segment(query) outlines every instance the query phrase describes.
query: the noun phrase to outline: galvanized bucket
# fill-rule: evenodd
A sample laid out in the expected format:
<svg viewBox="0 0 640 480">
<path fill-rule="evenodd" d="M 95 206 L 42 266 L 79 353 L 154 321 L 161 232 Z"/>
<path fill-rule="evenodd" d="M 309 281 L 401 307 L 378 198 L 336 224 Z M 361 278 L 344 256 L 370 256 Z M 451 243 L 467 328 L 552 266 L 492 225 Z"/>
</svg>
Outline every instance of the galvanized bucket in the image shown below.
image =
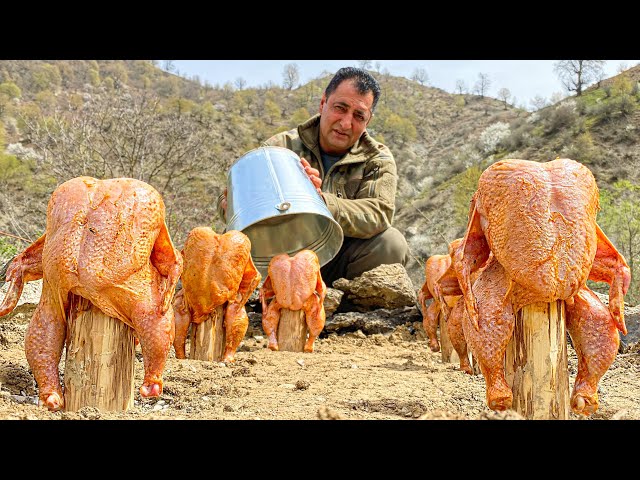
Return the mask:
<svg viewBox="0 0 640 480">
<path fill-rule="evenodd" d="M 326 205 L 307 176 L 300 162 L 300 157 L 290 150 L 282 147 L 261 147 L 248 152 L 234 162 L 229 171 L 227 182 L 227 230 L 239 230 L 248 236 L 251 242 L 251 254 L 254 263 L 264 279 L 267 275 L 269 262 L 277 254 L 286 253 L 290 256 L 304 249 L 312 250 L 317 254 L 321 267 L 329 262 L 340 250 L 344 238 L 341 227 L 333 218 Z"/>
</svg>

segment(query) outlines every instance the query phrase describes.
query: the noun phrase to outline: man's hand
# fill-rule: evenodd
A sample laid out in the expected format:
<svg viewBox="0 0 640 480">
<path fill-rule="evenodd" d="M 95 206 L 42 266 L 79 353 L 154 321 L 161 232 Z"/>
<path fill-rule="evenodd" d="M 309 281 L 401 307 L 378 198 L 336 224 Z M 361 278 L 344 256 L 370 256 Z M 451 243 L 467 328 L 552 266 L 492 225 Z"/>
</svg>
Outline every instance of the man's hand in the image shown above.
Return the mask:
<svg viewBox="0 0 640 480">
<path fill-rule="evenodd" d="M 322 182 L 319 175 L 320 175 L 319 171 L 311 166 L 308 161 L 301 157 L 301 163 L 303 167 L 306 174 L 316 188 L 316 190 L 322 197 L 322 192 L 321 188 Z"/>
<path fill-rule="evenodd" d="M 221 200 L 220 201 L 220 206 L 224 212 L 225 217 L 226 217 L 227 201 L 227 188 L 225 188 L 222 194 L 223 196 Z"/>
</svg>

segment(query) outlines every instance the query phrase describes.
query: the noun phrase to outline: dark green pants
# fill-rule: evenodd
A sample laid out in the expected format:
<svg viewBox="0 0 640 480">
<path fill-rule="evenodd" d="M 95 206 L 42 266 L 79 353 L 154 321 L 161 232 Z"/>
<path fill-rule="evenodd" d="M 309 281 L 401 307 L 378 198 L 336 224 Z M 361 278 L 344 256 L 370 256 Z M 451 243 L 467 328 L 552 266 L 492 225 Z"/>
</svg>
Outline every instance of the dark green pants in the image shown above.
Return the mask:
<svg viewBox="0 0 640 480">
<path fill-rule="evenodd" d="M 321 275 L 327 287 L 332 287 L 332 282 L 340 278 L 352 279 L 382 264 L 400 263 L 404 266 L 408 262 L 409 254 L 407 242 L 401 232 L 391 227 L 381 233 L 368 239 L 345 237 L 342 247 L 336 256 L 328 263 L 321 268 Z"/>
</svg>

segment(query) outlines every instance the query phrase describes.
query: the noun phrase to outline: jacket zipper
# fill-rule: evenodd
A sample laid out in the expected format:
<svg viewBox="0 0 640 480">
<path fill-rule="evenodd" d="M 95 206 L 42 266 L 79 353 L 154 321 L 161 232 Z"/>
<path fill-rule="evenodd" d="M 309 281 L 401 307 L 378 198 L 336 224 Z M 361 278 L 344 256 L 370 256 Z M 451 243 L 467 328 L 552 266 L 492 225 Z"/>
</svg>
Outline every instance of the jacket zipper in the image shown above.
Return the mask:
<svg viewBox="0 0 640 480">
<path fill-rule="evenodd" d="M 344 189 L 346 182 L 343 177 L 339 177 L 341 178 L 336 182 L 337 184 L 337 189 L 336 194 L 337 198 L 342 198 L 346 196 L 345 193 Z"/>
</svg>

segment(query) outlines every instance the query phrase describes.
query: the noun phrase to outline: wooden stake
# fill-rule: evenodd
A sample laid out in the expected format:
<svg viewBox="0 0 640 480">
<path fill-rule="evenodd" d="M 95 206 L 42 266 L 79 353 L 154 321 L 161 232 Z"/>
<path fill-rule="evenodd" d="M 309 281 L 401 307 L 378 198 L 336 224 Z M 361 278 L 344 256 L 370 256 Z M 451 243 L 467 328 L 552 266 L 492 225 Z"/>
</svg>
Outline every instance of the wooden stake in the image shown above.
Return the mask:
<svg viewBox="0 0 640 480">
<path fill-rule="evenodd" d="M 224 326 L 224 315 L 225 311 L 224 306 L 218 306 L 209 316 L 207 319 L 199 324 L 191 323 L 189 359 L 221 362 L 224 353 L 226 337 Z"/>
<path fill-rule="evenodd" d="M 91 406 L 103 411 L 125 411 L 133 407 L 134 393 L 134 383 L 135 339 L 133 329 L 120 320 L 108 316 L 85 299 L 75 297 L 78 308 L 71 308 L 69 319 L 64 374 L 64 399 L 66 411 L 76 411 L 85 406 Z"/>
<path fill-rule="evenodd" d="M 528 419 L 569 419 L 569 386 L 564 301 L 556 301 L 551 303 L 538 303 L 525 306 L 516 315 L 514 333 L 507 347 L 505 359 L 505 377 L 513 392 L 513 409 Z"/>
<path fill-rule="evenodd" d="M 303 310 L 298 310 L 294 311 L 287 309 L 281 309 L 277 335 L 279 350 L 282 351 L 303 352 L 305 343 L 308 335 L 308 331 L 305 318 L 305 314 Z"/>
</svg>

